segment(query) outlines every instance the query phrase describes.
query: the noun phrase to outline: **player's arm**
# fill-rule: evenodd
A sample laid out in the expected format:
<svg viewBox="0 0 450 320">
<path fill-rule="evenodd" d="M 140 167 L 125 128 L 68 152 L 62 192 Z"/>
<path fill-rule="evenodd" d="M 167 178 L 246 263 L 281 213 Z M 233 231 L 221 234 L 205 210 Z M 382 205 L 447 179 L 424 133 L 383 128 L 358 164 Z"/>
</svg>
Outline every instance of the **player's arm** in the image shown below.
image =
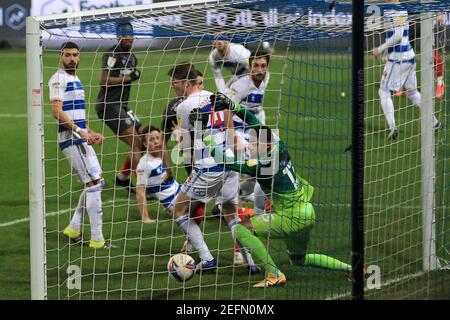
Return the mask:
<svg viewBox="0 0 450 320">
<path fill-rule="evenodd" d="M 174 117 L 173 116 L 171 117 L 167 115 L 168 110 L 170 106 L 167 106 L 163 114 L 163 119 L 161 124 L 161 128 L 163 135 L 162 159 L 164 165 L 167 169 L 167 173 L 168 173 L 166 176 L 168 179 L 164 181 L 168 181 L 170 180 L 169 178 L 173 177 L 172 170 L 170 166 L 169 152 L 168 145 L 169 140 L 172 133 L 172 129 L 173 125 L 171 122 L 172 122 Z"/>
<path fill-rule="evenodd" d="M 154 221 L 150 219 L 149 213 L 147 205 L 146 193 L 146 189 L 148 173 L 142 165 L 140 161 L 136 170 L 136 175 L 137 179 L 136 188 L 136 199 L 140 215 L 143 221 L 148 222 Z"/>
<path fill-rule="evenodd" d="M 213 73 L 217 90 L 217 91 L 225 93 L 227 93 L 229 89 L 227 87 L 221 71 L 221 64 L 216 61 L 215 61 L 213 52 L 212 52 L 209 57 L 209 63 L 211 66 Z"/>
<path fill-rule="evenodd" d="M 110 76 L 110 74 L 109 70 L 102 70 L 100 82 L 100 85 L 116 85 L 126 83 L 128 83 L 132 81 L 130 76 L 126 76 L 116 77 Z"/>
<path fill-rule="evenodd" d="M 83 129 L 78 126 L 75 122 L 71 120 L 68 116 L 63 110 L 62 105 L 63 107 L 63 101 L 59 99 L 52 99 L 51 101 L 52 113 L 53 117 L 57 120 L 59 124 L 72 131 L 81 138 L 86 140 L 88 144 L 97 144 L 99 145 L 103 143 L 104 137 L 100 134 L 90 129 Z"/>
<path fill-rule="evenodd" d="M 101 74 L 100 85 L 116 85 L 125 83 L 129 83 L 140 78 L 140 73 L 137 69 L 130 70 L 128 75 L 125 75 L 118 77 L 111 76 L 110 73 L 111 69 L 114 68 L 115 62 L 115 58 L 113 55 L 105 54 L 102 60 L 102 70 Z"/>
<path fill-rule="evenodd" d="M 139 213 L 143 220 L 144 220 L 146 216 L 148 220 L 149 216 L 146 197 L 146 189 L 145 185 L 137 185 L 136 188 L 136 199 L 138 207 Z"/>
</svg>

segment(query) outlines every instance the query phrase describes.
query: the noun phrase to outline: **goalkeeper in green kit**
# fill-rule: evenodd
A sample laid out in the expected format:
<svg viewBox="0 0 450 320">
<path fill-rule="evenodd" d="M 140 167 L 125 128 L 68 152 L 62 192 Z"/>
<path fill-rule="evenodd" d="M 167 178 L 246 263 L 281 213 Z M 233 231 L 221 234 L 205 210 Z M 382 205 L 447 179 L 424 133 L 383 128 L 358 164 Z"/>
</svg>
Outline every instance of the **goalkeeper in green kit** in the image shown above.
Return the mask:
<svg viewBox="0 0 450 320">
<path fill-rule="evenodd" d="M 296 265 L 311 266 L 347 272 L 351 272 L 351 265 L 347 264 L 327 255 L 306 252 L 312 229 L 315 223 L 315 214 L 313 205 L 309 202 L 313 194 L 314 189 L 308 182 L 297 175 L 291 162 L 287 148 L 284 142 L 275 137 L 269 127 L 262 125 L 252 112 L 240 105 L 234 103 L 227 97 L 220 93 L 211 96 L 211 101 L 214 105 L 214 112 L 227 109 L 231 111 L 245 122 L 250 132 L 250 141 L 249 146 L 251 155 L 250 160 L 244 162 L 232 157 L 225 157 L 226 153 L 212 139 L 204 142 L 212 146 L 212 154 L 219 164 L 218 158 L 225 163 L 225 168 L 256 177 L 258 184 L 267 197 L 272 196 L 272 209 L 270 213 L 258 214 L 251 217 L 250 221 L 255 234 L 260 237 L 267 237 L 270 233 L 271 238 L 283 239 L 286 243 L 289 257 L 292 263 Z M 278 270 L 275 263 L 265 249 L 261 250 L 258 245 L 253 244 L 253 240 L 249 236 L 240 239 L 243 245 L 251 250 L 252 255 L 258 264 L 268 264 Z M 264 286 L 277 285 L 270 283 L 275 281 L 277 277 L 270 274 L 270 267 Z"/>
</svg>

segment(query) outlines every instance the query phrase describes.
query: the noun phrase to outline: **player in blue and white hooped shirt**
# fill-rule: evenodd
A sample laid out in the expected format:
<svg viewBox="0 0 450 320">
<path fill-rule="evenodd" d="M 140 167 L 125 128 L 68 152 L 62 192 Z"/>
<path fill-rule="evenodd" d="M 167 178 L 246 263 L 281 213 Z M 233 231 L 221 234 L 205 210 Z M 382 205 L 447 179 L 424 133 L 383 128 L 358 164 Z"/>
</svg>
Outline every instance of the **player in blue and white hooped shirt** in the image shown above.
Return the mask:
<svg viewBox="0 0 450 320">
<path fill-rule="evenodd" d="M 262 105 L 263 103 L 264 95 L 269 81 L 270 75 L 268 71 L 270 60 L 270 52 L 263 50 L 254 51 L 249 58 L 250 73 L 242 77 L 231 85 L 225 93 L 233 102 L 241 104 L 254 113 L 258 120 L 263 124 L 265 124 L 265 113 Z M 239 118 L 234 116 L 233 121 L 237 129 L 243 121 Z"/>
<path fill-rule="evenodd" d="M 160 202 L 172 217 L 173 206 L 174 202 L 180 191 L 181 187 L 178 183 L 167 171 L 162 159 L 162 154 L 163 142 L 161 130 L 152 126 L 147 127 L 142 130 L 144 144 L 147 149 L 147 153 L 142 156 L 137 166 L 137 171 L 136 198 L 143 223 L 154 223 L 157 221 L 150 218 L 148 211 L 146 198 L 147 192 L 149 193 Z"/>
<path fill-rule="evenodd" d="M 58 121 L 58 144 L 79 179 L 85 186 L 80 196 L 78 204 L 70 224 L 62 232 L 73 242 L 83 244 L 81 237 L 81 227 L 85 209 L 89 216 L 91 231 L 91 238 L 89 242 L 89 247 L 111 249 L 111 243 L 105 242 L 102 231 L 102 202 L 101 198 L 102 184 L 101 168 L 94 150 L 90 144 L 102 144 L 103 136 L 86 127 L 85 95 L 83 87 L 76 73 L 80 57 L 78 45 L 72 42 L 66 42 L 61 48 L 61 62 L 62 66 L 50 79 L 48 84 L 53 117 Z"/>
<path fill-rule="evenodd" d="M 398 92 L 404 88 L 407 92 L 407 96 L 415 106 L 421 107 L 421 94 L 417 89 L 416 66 L 416 59 L 414 51 L 409 41 L 409 31 L 408 12 L 398 6 L 401 2 L 397 0 L 391 0 L 388 2 L 394 5 L 384 12 L 384 22 L 386 30 L 386 38 L 384 43 L 378 47 L 372 49 L 372 55 L 377 56 L 382 55 L 386 63 L 381 80 L 379 92 L 381 105 L 390 130 L 388 138 L 395 140 L 398 135 L 398 129 L 395 122 L 393 101 L 391 96 L 391 92 Z M 435 117 L 433 125 L 436 131 L 440 128 L 440 123 Z"/>
</svg>

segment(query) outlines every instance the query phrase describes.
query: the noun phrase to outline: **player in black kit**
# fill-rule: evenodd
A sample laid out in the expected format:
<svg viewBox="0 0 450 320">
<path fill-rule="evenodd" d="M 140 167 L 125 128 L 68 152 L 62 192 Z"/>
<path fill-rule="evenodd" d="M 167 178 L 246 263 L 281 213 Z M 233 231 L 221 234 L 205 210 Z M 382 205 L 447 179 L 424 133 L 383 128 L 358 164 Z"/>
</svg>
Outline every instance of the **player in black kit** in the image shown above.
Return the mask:
<svg viewBox="0 0 450 320">
<path fill-rule="evenodd" d="M 102 58 L 102 70 L 100 83 L 101 88 L 97 98 L 96 109 L 97 114 L 119 138 L 121 140 L 130 146 L 130 152 L 121 170 L 116 177 L 116 184 L 127 188 L 133 192 L 130 176 L 130 171 L 135 169 L 141 156 L 142 148 L 142 143 L 139 137 L 139 129 L 141 126 L 139 119 L 135 116 L 128 106 L 132 82 L 139 80 L 141 76 L 141 72 L 137 68 L 137 58 L 131 51 L 134 39 L 132 25 L 128 22 L 117 24 L 117 31 L 118 43 L 104 54 Z"/>
</svg>

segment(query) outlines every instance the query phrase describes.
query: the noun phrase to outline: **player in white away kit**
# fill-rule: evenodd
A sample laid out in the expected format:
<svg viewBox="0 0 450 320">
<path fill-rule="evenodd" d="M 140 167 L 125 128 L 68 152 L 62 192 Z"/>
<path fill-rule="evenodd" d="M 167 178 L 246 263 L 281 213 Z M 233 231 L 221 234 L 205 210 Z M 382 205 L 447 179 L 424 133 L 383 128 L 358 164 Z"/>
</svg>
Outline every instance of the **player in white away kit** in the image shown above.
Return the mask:
<svg viewBox="0 0 450 320">
<path fill-rule="evenodd" d="M 407 92 L 407 96 L 415 106 L 421 107 L 421 93 L 417 90 L 416 67 L 416 59 L 414 51 L 409 42 L 409 31 L 408 14 L 406 10 L 399 10 L 394 7 L 384 12 L 384 21 L 386 29 L 386 41 L 380 46 L 373 49 L 371 53 L 375 56 L 383 55 L 386 62 L 380 85 L 379 94 L 382 108 L 388 124 L 390 132 L 388 138 L 395 140 L 398 135 L 398 129 L 395 122 L 393 100 L 392 102 L 391 92 L 397 92 L 404 88 Z M 436 131 L 440 128 L 440 124 L 436 118 L 434 118 L 434 127 Z M 399 0 L 390 0 L 389 2 L 393 4 L 399 4 Z"/>
<path fill-rule="evenodd" d="M 241 77 L 249 73 L 249 63 L 250 51 L 242 45 L 223 40 L 216 40 L 212 42 L 214 47 L 209 56 L 209 64 L 211 65 L 214 76 L 217 89 L 220 92 L 226 92 L 233 82 L 237 81 Z M 232 77 L 226 84 L 222 73 L 222 68 L 224 68 L 230 72 Z"/>
<path fill-rule="evenodd" d="M 239 174 L 225 169 L 223 164 L 218 165 L 203 142 L 203 138 L 209 136 L 226 150 L 226 134 L 225 125 L 231 122 L 230 112 L 214 112 L 210 100 L 211 92 L 198 88 L 196 80 L 197 74 L 193 64 L 182 64 L 174 67 L 169 73 L 173 89 L 178 96 L 183 96 L 187 98 L 177 106 L 177 118 L 181 130 L 194 132 L 194 139 L 189 145 L 194 147 L 194 160 L 189 159 L 190 150 L 184 150 L 185 161 L 192 162 L 193 166 L 192 173 L 183 185 L 182 189 L 175 202 L 174 217 L 176 222 L 188 236 L 193 247 L 198 250 L 201 260 L 198 267 L 204 270 L 216 269 L 216 262 L 213 256 L 211 255 L 198 225 L 190 220 L 187 213 L 190 206 L 194 207 L 197 202 L 207 203 L 213 199 L 219 197 L 222 203 L 222 212 L 225 220 L 232 232 L 233 239 L 239 244 L 239 238 L 256 237 L 244 227 L 240 225 L 240 221 L 237 211 Z M 245 248 L 241 248 L 247 260 L 249 266 L 254 265 L 250 255 Z M 200 128 L 193 126 L 200 124 Z M 263 247 L 263 243 L 258 243 Z"/>
<path fill-rule="evenodd" d="M 58 122 L 58 142 L 60 148 L 68 160 L 74 172 L 85 187 L 80 196 L 78 204 L 70 224 L 64 229 L 63 234 L 73 242 L 83 244 L 81 237 L 81 226 L 85 209 L 89 216 L 91 231 L 91 237 L 88 247 L 110 249 L 112 244 L 105 242 L 102 231 L 102 202 L 101 198 L 102 184 L 101 169 L 95 152 L 91 144 L 102 144 L 103 136 L 86 127 L 85 96 L 83 87 L 76 73 L 77 67 L 80 59 L 78 46 L 72 42 L 66 42 L 61 49 L 61 62 L 64 67 L 60 69 L 49 79 L 49 90 L 53 116 Z"/>
</svg>

